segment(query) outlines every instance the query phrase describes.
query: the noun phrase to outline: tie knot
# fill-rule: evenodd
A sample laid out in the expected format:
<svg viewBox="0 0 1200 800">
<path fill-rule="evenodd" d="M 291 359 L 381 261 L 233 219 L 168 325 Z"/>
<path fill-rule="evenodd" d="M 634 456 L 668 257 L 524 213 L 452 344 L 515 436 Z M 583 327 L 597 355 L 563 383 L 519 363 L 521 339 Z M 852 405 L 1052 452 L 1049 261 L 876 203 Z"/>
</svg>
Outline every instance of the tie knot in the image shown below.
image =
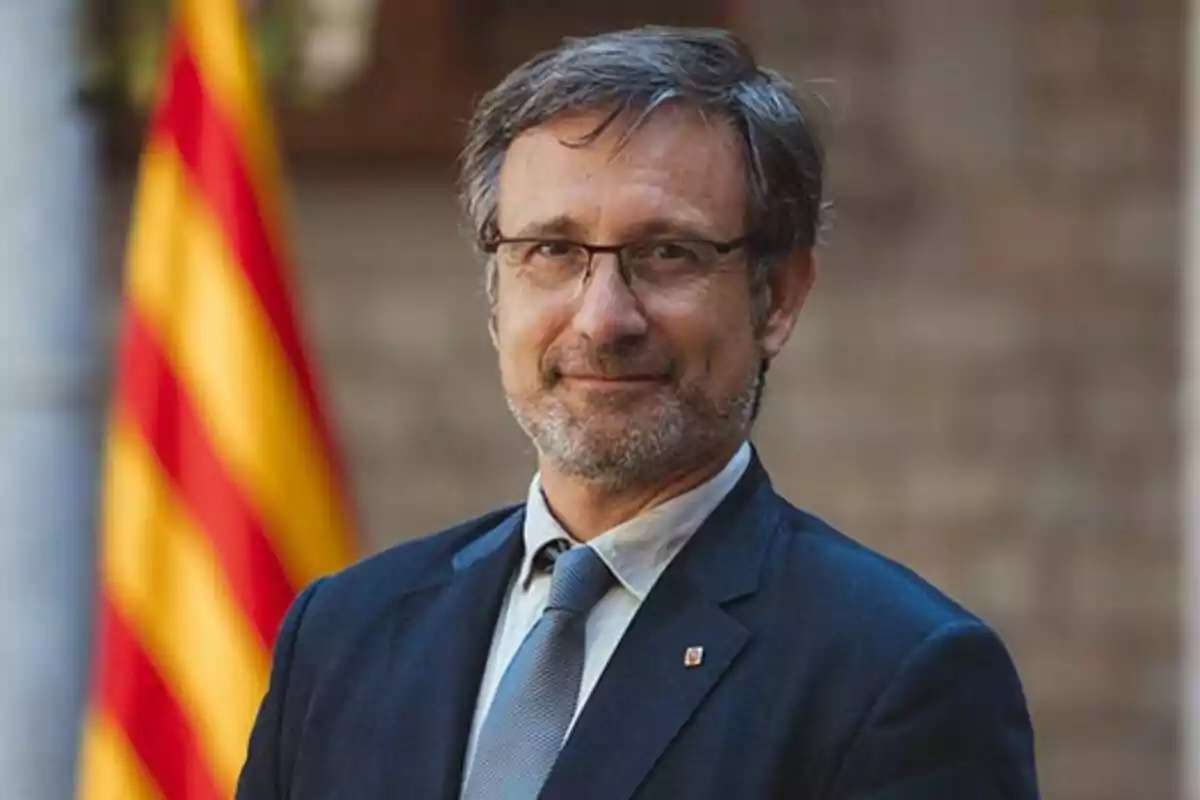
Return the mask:
<svg viewBox="0 0 1200 800">
<path fill-rule="evenodd" d="M 611 586 L 615 579 L 608 567 L 592 548 L 585 545 L 574 547 L 558 556 L 555 561 L 547 606 L 547 610 L 561 610 L 580 615 L 587 614 Z"/>
</svg>

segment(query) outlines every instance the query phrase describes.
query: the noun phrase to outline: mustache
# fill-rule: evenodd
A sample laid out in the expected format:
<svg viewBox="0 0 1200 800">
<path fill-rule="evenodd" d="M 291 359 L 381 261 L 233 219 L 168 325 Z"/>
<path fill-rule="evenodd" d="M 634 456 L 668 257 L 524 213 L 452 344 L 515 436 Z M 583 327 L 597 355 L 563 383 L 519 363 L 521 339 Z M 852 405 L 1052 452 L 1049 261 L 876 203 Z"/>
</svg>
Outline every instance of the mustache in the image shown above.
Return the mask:
<svg viewBox="0 0 1200 800">
<path fill-rule="evenodd" d="M 674 380 L 678 373 L 678 361 L 664 348 L 654 345 L 643 339 L 633 340 L 620 340 L 598 344 L 585 340 L 569 345 L 557 345 L 550 348 L 544 356 L 541 369 L 543 385 L 550 388 L 567 375 L 585 375 L 611 379 L 634 378 L 661 378 Z"/>
</svg>

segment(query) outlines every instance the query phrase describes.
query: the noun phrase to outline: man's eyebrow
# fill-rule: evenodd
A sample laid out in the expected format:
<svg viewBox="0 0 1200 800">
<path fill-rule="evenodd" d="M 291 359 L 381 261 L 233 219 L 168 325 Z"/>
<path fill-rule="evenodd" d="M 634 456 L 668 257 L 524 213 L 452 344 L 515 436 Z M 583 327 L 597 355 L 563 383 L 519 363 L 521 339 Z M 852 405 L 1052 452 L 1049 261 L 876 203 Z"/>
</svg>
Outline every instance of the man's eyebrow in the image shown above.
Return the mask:
<svg viewBox="0 0 1200 800">
<path fill-rule="evenodd" d="M 529 222 L 512 233 L 507 235 L 511 238 L 532 238 L 545 237 L 578 238 L 582 236 L 583 232 L 582 227 L 566 214 L 556 216 L 546 220 L 537 220 Z"/>
<path fill-rule="evenodd" d="M 717 236 L 708 226 L 693 224 L 687 221 L 663 217 L 658 217 L 645 220 L 636 224 L 627 230 L 620 238 L 620 242 L 631 242 L 657 238 L 710 239 L 720 240 L 722 236 Z M 567 215 L 559 215 L 549 219 L 532 221 L 512 232 L 503 234 L 509 238 L 540 238 L 547 237 L 571 239 L 577 241 L 587 241 L 587 236 L 583 226 Z"/>
<path fill-rule="evenodd" d="M 640 223 L 630 229 L 626 239 L 633 240 L 652 238 L 714 239 L 723 238 L 715 235 L 707 226 L 693 224 L 686 221 L 667 218 L 653 218 Z"/>
</svg>

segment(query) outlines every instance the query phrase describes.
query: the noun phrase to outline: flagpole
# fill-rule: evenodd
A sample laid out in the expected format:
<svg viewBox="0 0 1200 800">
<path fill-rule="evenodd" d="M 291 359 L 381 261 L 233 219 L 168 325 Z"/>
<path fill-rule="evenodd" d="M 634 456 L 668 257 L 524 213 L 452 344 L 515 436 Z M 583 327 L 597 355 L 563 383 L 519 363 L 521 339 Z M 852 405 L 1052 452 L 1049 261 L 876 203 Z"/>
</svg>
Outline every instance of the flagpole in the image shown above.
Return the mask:
<svg viewBox="0 0 1200 800">
<path fill-rule="evenodd" d="M 93 151 L 89 128 L 77 101 L 76 0 L 0 3 L 0 185 L 5 195 L 0 206 L 0 645 L 3 649 L 0 689 L 0 762 L 4 796 L 32 800 L 55 800 L 71 796 L 78 725 L 85 684 L 93 561 L 93 511 L 98 443 L 93 273 Z"/>
<path fill-rule="evenodd" d="M 1184 433 L 1182 496 L 1184 555 L 1181 580 L 1183 589 L 1182 626 L 1184 661 L 1182 668 L 1184 701 L 1181 714 L 1183 746 L 1181 750 L 1183 798 L 1200 798 L 1200 224 L 1197 220 L 1200 213 L 1200 0 L 1188 3 L 1188 29 L 1185 72 L 1184 163 L 1182 299 L 1183 353 L 1182 429 Z"/>
</svg>

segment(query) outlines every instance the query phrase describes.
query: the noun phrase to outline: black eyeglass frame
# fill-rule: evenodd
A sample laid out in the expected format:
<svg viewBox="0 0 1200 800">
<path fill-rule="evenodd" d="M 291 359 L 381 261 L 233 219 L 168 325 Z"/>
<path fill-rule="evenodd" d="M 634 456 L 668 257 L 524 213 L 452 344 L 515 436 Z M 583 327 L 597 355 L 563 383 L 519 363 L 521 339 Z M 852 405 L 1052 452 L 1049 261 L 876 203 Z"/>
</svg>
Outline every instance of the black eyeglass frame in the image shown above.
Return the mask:
<svg viewBox="0 0 1200 800">
<path fill-rule="evenodd" d="M 621 253 L 629 248 L 671 244 L 697 244 L 711 246 L 719 256 L 724 256 L 738 249 L 746 247 L 750 242 L 750 237 L 744 235 L 733 239 L 723 241 L 694 237 L 676 237 L 633 241 L 612 245 L 595 245 L 572 239 L 551 237 L 516 237 L 512 238 L 496 237 L 486 240 L 482 244 L 482 250 L 486 253 L 494 255 L 502 245 L 536 244 L 563 244 L 577 247 L 588 253 L 590 261 L 598 254 L 614 254 L 620 259 Z"/>
<path fill-rule="evenodd" d="M 482 251 L 490 255 L 495 255 L 501 246 L 510 245 L 560 244 L 579 248 L 588 255 L 585 277 L 590 277 L 591 269 L 597 254 L 612 254 L 616 256 L 619 270 L 628 284 L 632 276 L 628 272 L 625 255 L 632 248 L 676 244 L 684 245 L 688 244 L 701 245 L 712 247 L 718 258 L 723 258 L 736 250 L 746 248 L 750 243 L 750 236 L 744 235 L 733 239 L 723 241 L 694 237 L 666 237 L 626 242 L 612 245 L 595 245 L 571 239 L 551 237 L 494 237 L 482 243 Z"/>
</svg>

